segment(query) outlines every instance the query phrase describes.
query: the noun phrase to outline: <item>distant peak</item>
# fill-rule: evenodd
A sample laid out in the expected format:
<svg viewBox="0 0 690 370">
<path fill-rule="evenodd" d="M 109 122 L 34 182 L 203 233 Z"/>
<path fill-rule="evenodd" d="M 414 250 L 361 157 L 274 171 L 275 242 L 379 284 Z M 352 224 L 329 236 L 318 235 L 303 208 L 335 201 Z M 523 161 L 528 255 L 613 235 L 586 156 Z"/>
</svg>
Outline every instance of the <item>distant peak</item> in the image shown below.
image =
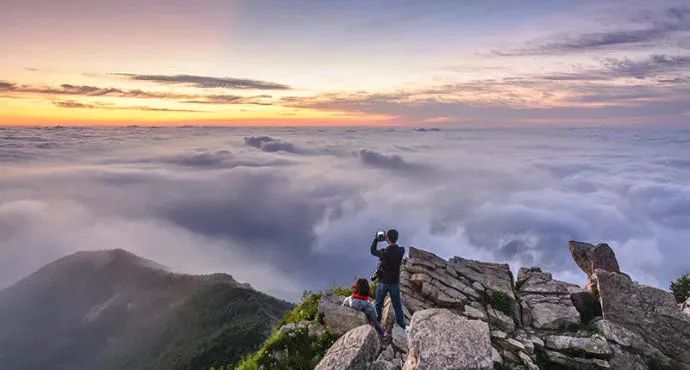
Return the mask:
<svg viewBox="0 0 690 370">
<path fill-rule="evenodd" d="M 139 256 L 131 252 L 121 248 L 114 249 L 79 251 L 60 259 L 55 262 L 59 264 L 66 263 L 87 263 L 99 266 L 105 266 L 114 262 L 135 265 L 152 269 L 169 271 L 169 268 L 151 260 Z"/>
</svg>

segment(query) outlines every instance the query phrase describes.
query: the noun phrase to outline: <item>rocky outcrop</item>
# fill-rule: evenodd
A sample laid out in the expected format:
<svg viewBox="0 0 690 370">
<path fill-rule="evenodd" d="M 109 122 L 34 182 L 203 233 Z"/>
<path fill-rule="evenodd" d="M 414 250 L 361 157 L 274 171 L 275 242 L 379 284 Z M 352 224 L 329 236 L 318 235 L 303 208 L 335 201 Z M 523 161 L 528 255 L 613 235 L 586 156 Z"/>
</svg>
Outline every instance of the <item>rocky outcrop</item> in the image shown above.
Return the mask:
<svg viewBox="0 0 690 370">
<path fill-rule="evenodd" d="M 497 367 L 507 369 L 575 368 L 580 369 L 690 369 L 690 316 L 683 312 L 688 305 L 677 305 L 671 294 L 662 290 L 634 283 L 627 274 L 621 273 L 613 251 L 608 245 L 571 242 L 569 246 L 574 259 L 587 275 L 589 290 L 577 285 L 553 279 L 552 274 L 537 267 L 521 267 L 514 282 L 509 265 L 476 261 L 455 257 L 446 261 L 433 253 L 409 247 L 409 257 L 402 267 L 400 282 L 406 317 L 411 326 L 409 334 L 396 324 L 390 300 L 384 303 L 383 324 L 392 334 L 391 341 L 371 355 L 371 346 L 358 339 L 367 348 L 366 355 L 354 354 L 344 355 L 341 343 L 328 354 L 339 358 L 327 360 L 332 368 L 350 368 L 355 365 L 362 369 L 485 369 Z M 331 295 L 323 295 L 320 304 L 326 326 L 332 332 L 347 332 L 343 338 L 353 344 L 363 329 L 350 327 L 364 322 L 365 318 L 356 311 L 340 306 L 340 299 Z"/>
<path fill-rule="evenodd" d="M 591 244 L 575 241 L 569 241 L 569 248 L 572 256 L 576 263 L 588 276 L 588 281 L 585 288 L 591 291 L 593 287 L 596 287 L 596 279 L 594 275 L 595 270 L 599 269 L 620 274 L 620 269 L 615 254 L 608 244 L 602 243 L 595 246 Z"/>
<path fill-rule="evenodd" d="M 361 325 L 367 324 L 367 320 L 365 314 L 362 312 L 342 305 L 343 298 L 336 295 L 330 292 L 325 292 L 322 296 L 319 302 L 319 311 L 323 313 L 324 317 L 324 322 L 332 334 L 339 336 L 344 334 L 350 330 Z"/>
<path fill-rule="evenodd" d="M 598 289 L 601 299 L 604 319 L 639 335 L 648 343 L 670 358 L 680 363 L 684 366 L 690 368 L 690 318 L 679 310 L 672 294 L 663 290 L 634 283 L 628 276 L 597 269 L 595 273 Z"/>
<path fill-rule="evenodd" d="M 482 321 L 466 319 L 446 309 L 428 309 L 416 312 L 413 316 L 408 340 L 409 344 L 408 356 L 403 369 L 411 370 L 416 369 L 489 369 L 493 367 L 493 363 L 491 359 L 492 351 L 488 324 Z"/>
<path fill-rule="evenodd" d="M 522 322 L 523 326 L 530 326 L 535 329 L 550 330 L 564 330 L 579 326 L 580 322 L 580 314 L 573 304 L 571 294 L 583 292 L 581 288 L 576 285 L 552 279 L 551 273 L 542 272 L 537 266 L 529 268 L 520 268 L 518 272 L 517 284 L 521 310 Z"/>
<path fill-rule="evenodd" d="M 331 347 L 315 368 L 315 370 L 350 370 L 371 369 L 379 351 L 381 345 L 378 334 L 370 325 L 366 324 L 353 329 L 349 331 L 339 338 Z"/>
</svg>

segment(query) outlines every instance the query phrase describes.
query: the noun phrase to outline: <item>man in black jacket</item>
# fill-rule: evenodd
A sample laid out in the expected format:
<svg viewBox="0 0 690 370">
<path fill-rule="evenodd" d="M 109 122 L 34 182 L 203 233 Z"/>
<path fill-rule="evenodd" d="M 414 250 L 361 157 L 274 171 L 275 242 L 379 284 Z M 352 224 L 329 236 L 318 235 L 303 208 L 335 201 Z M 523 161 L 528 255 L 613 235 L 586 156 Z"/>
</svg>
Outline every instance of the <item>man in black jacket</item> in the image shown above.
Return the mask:
<svg viewBox="0 0 690 370">
<path fill-rule="evenodd" d="M 386 241 L 388 245 L 385 249 L 377 250 L 378 237 L 375 237 L 371 245 L 371 254 L 380 258 L 380 263 L 378 273 L 378 280 L 375 293 L 377 318 L 380 324 L 382 314 L 383 304 L 386 294 L 390 293 L 391 299 L 395 313 L 396 321 L 402 328 L 406 329 L 406 325 L 402 307 L 399 283 L 400 271 L 400 267 L 405 252 L 404 248 L 398 246 L 396 243 L 398 239 L 398 232 L 393 229 L 386 231 Z"/>
</svg>

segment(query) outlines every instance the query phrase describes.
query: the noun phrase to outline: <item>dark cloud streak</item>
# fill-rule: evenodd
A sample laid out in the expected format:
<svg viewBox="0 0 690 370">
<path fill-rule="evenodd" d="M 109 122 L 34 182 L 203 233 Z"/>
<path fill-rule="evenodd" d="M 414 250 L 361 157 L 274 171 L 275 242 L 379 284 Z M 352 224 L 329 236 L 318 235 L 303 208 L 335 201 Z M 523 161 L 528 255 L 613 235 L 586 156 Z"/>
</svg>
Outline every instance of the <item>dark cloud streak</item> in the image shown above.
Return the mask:
<svg viewBox="0 0 690 370">
<path fill-rule="evenodd" d="M 114 73 L 114 75 L 123 76 L 133 80 L 148 81 L 166 84 L 178 84 L 189 85 L 200 88 L 217 88 L 240 89 L 275 90 L 287 90 L 291 88 L 286 85 L 277 83 L 258 80 L 224 77 L 215 77 L 188 75 L 151 75 L 120 73 Z"/>
<path fill-rule="evenodd" d="M 536 45 L 514 50 L 502 51 L 494 51 L 494 54 L 501 56 L 543 55 L 579 52 L 594 50 L 650 45 L 666 39 L 677 33 L 690 30 L 690 7 L 672 7 L 661 13 L 651 16 L 646 27 L 641 29 L 619 30 L 586 33 L 577 35 L 559 35 L 551 37 L 557 40 L 540 43 L 532 42 Z"/>
</svg>

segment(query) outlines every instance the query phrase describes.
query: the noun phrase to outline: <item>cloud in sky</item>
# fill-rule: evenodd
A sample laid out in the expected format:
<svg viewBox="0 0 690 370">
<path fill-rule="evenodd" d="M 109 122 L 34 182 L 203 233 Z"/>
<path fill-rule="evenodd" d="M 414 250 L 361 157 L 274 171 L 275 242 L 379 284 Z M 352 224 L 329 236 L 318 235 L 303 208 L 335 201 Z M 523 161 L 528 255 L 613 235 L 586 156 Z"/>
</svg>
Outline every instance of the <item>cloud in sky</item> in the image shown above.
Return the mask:
<svg viewBox="0 0 690 370">
<path fill-rule="evenodd" d="M 92 66 L 64 61 L 82 55 L 109 55 L 85 48 L 69 55 L 61 55 L 61 65 L 74 65 L 75 71 L 60 71 L 51 65 L 36 66 L 34 61 L 18 60 L 14 68 L 0 73 L 18 79 L 1 83 L 1 108 L 31 124 L 33 115 L 26 105 L 51 103 L 60 94 L 86 105 L 94 97 L 166 100 L 166 106 L 178 110 L 194 109 L 208 112 L 198 124 L 239 123 L 296 123 L 329 124 L 336 123 L 430 125 L 558 125 L 681 124 L 687 121 L 685 110 L 676 107 L 686 105 L 690 71 L 689 55 L 690 7 L 679 0 L 611 2 L 512 4 L 488 1 L 481 4 L 443 3 L 422 9 L 410 3 L 389 7 L 361 2 L 347 8 L 333 2 L 308 9 L 260 1 L 230 6 L 245 25 L 261 25 L 263 33 L 233 32 L 234 43 L 213 44 L 224 37 L 204 38 L 209 44 L 197 53 L 190 52 L 171 60 L 163 43 L 140 54 L 128 53 L 125 61 L 113 56 L 106 71 L 94 71 Z M 159 29 L 161 25 L 143 13 L 136 23 L 162 40 L 177 45 L 191 43 Z M 139 123 L 154 122 L 166 123 L 170 115 L 144 114 L 127 118 Z M 199 5 L 197 15 L 218 14 L 218 3 Z M 33 14 L 35 10 L 16 2 L 9 14 Z M 56 116 L 78 118 L 78 112 L 56 111 Z M 17 21 L 28 17 L 13 17 L 0 24 L 0 28 Z M 62 33 L 76 45 L 80 39 L 72 33 Z M 182 8 L 170 8 L 171 14 L 189 15 Z M 228 63 L 199 64 L 199 61 L 224 60 Z M 28 73 L 25 66 L 35 66 L 41 69 Z M 39 79 L 65 83 L 53 86 Z M 22 44 L 37 50 L 44 50 L 27 42 Z M 215 50 L 213 57 L 204 57 L 209 50 Z M 382 26 L 381 19 L 395 23 Z M 64 16 L 79 16 L 78 10 Z M 213 33 L 218 29 L 198 27 Z M 119 105 L 154 105 L 125 103 Z"/>
<path fill-rule="evenodd" d="M 83 103 L 70 100 L 65 101 L 59 101 L 53 102 L 54 105 L 61 108 L 91 109 L 125 110 L 153 111 L 156 112 L 200 112 L 202 111 L 183 109 L 176 109 L 145 106 L 124 106 L 102 103 Z"/>
<path fill-rule="evenodd" d="M 117 73 L 113 75 L 124 76 L 132 80 L 147 81 L 155 82 L 165 84 L 179 84 L 188 85 L 200 88 L 216 88 L 239 89 L 276 90 L 287 90 L 291 88 L 286 85 L 278 83 L 258 80 L 226 77 L 215 77 L 188 75 L 151 75 L 139 74 Z"/>
<path fill-rule="evenodd" d="M 13 83 L 12 83 L 4 81 L 0 81 L 0 91 L 7 90 L 11 90 L 15 88 L 17 86 Z"/>
<path fill-rule="evenodd" d="M 241 96 L 235 95 L 207 95 L 198 97 L 198 100 L 192 100 L 184 101 L 184 103 L 209 104 L 241 104 L 264 105 L 269 105 L 273 104 L 267 99 L 271 99 L 273 97 L 269 95 Z"/>
<path fill-rule="evenodd" d="M 537 45 L 506 51 L 495 51 L 496 54 L 506 56 L 550 54 L 581 52 L 591 50 L 627 47 L 652 47 L 654 43 L 662 41 L 679 33 L 690 31 L 690 7 L 684 6 L 671 7 L 663 11 L 650 14 L 643 27 L 635 29 L 621 29 L 598 32 L 594 32 L 571 35 L 561 35 L 553 36 L 553 41 L 539 42 L 531 42 Z"/>
<path fill-rule="evenodd" d="M 375 229 L 394 227 L 400 230 L 403 245 L 427 248 L 447 257 L 454 255 L 510 263 L 513 268 L 536 264 L 564 279 L 582 283 L 585 278 L 569 256 L 567 240 L 610 241 L 624 270 L 640 281 L 663 287 L 686 268 L 690 204 L 685 149 L 690 140 L 687 130 L 530 129 L 516 130 L 447 129 L 422 133 L 411 129 L 359 128 L 304 129 L 192 128 L 121 128 L 3 129 L 0 144 L 0 286 L 4 286 L 53 259 L 79 249 L 126 248 L 184 272 L 227 272 L 265 291 L 295 300 L 303 290 L 350 283 L 355 276 L 367 276 L 376 263 L 368 253 L 368 243 Z M 272 142 L 290 143 L 297 148 L 311 148 L 307 155 L 253 149 Z M 120 141 L 112 141 L 115 130 Z"/>
</svg>

